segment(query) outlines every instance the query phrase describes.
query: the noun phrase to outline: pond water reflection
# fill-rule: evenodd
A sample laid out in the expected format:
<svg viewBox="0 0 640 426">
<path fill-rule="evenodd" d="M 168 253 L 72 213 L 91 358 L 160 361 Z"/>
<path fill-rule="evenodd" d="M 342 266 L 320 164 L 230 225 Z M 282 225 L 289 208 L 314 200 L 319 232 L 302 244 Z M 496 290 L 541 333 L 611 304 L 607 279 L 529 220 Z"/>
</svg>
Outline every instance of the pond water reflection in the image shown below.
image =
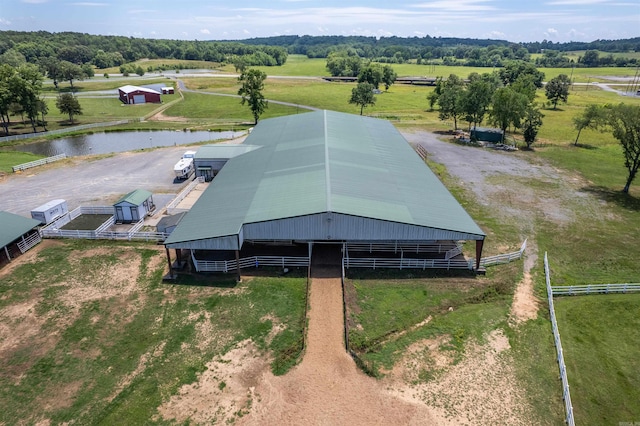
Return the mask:
<svg viewBox="0 0 640 426">
<path fill-rule="evenodd" d="M 113 132 L 88 134 L 63 138 L 54 140 L 16 145 L 4 148 L 6 150 L 29 152 L 47 157 L 62 154 L 69 156 L 77 156 L 131 151 L 156 147 L 182 145 L 199 142 L 214 141 L 224 139 L 231 139 L 245 133 L 243 132 L 223 131 L 219 132 L 209 131 L 128 131 L 126 132 Z"/>
</svg>

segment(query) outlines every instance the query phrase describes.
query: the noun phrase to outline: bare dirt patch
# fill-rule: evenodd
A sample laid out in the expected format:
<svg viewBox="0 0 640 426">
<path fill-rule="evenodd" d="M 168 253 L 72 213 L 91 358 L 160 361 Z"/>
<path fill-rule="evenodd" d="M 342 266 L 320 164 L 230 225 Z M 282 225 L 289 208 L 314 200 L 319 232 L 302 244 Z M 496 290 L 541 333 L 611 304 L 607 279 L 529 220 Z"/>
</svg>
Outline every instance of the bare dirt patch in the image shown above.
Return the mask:
<svg viewBox="0 0 640 426">
<path fill-rule="evenodd" d="M 150 121 L 173 122 L 188 122 L 189 120 L 188 118 L 179 116 L 168 116 L 163 113 L 163 111 L 161 111 L 147 119 Z"/>
<path fill-rule="evenodd" d="M 457 364 L 446 367 L 446 359 L 441 362 L 446 370 L 434 380 L 413 385 L 407 384 L 403 377 L 391 376 L 386 379 L 392 392 L 399 397 L 411 402 L 425 404 L 429 406 L 436 421 L 435 424 L 448 425 L 506 424 L 513 425 L 530 425 L 530 409 L 523 392 L 518 386 L 511 360 L 508 340 L 500 330 L 495 330 L 487 336 L 487 342 L 481 345 L 476 342 L 470 342 L 465 349 L 464 359 Z M 416 356 L 416 352 L 408 351 L 403 362 L 409 365 Z M 428 345 L 426 349 L 435 348 L 440 343 L 436 340 Z"/>
<path fill-rule="evenodd" d="M 537 318 L 537 314 L 539 306 L 539 301 L 534 294 L 533 287 L 533 281 L 531 271 L 536 264 L 538 259 L 538 253 L 537 246 L 534 241 L 527 241 L 527 249 L 525 253 L 523 268 L 523 278 L 516 288 L 510 313 L 511 321 L 516 324 L 529 320 Z"/>
</svg>

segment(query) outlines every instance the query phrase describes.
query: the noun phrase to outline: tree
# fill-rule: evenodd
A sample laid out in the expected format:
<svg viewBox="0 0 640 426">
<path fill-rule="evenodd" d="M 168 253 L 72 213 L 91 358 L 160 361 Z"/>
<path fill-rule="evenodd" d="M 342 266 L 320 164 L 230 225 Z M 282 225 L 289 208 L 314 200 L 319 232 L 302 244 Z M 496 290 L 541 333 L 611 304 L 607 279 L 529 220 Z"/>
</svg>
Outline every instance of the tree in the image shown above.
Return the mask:
<svg viewBox="0 0 640 426">
<path fill-rule="evenodd" d="M 352 89 L 352 93 L 349 102 L 351 104 L 355 104 L 360 106 L 360 115 L 363 115 L 363 111 L 365 107 L 371 105 L 375 105 L 376 99 L 373 92 L 374 87 L 371 83 L 363 82 L 358 83 L 356 87 Z"/>
<path fill-rule="evenodd" d="M 48 112 L 48 107 L 47 103 L 44 98 L 40 98 L 38 101 L 37 105 L 37 109 L 38 111 L 41 115 L 41 121 L 43 128 L 46 133 L 47 130 L 45 117 Z"/>
<path fill-rule="evenodd" d="M 30 64 L 25 64 L 17 68 L 17 72 L 9 78 L 9 87 L 15 97 L 15 100 L 20 106 L 29 119 L 35 134 L 36 130 L 39 110 L 39 97 L 44 77 L 36 65 Z"/>
<path fill-rule="evenodd" d="M 463 110 L 464 83 L 457 75 L 451 74 L 443 84 L 441 93 L 437 100 L 440 107 L 439 116 L 440 120 L 446 120 L 450 118 L 454 120 L 454 130 L 457 130 L 457 120 L 463 114 Z"/>
<path fill-rule="evenodd" d="M 522 75 L 531 75 L 533 82 L 537 88 L 541 88 L 544 77 L 544 73 L 537 70 L 534 64 L 528 62 L 517 60 L 519 61 L 510 61 L 499 71 L 499 75 L 502 81 L 505 86 L 512 84 Z"/>
<path fill-rule="evenodd" d="M 84 72 L 80 66 L 70 62 L 66 61 L 61 61 L 59 65 L 60 69 L 60 79 L 64 80 L 69 81 L 72 89 L 73 89 L 73 80 L 82 80 L 84 77 Z"/>
<path fill-rule="evenodd" d="M 542 119 L 544 116 L 537 107 L 533 104 L 529 104 L 525 111 L 523 123 L 522 127 L 524 139 L 528 149 L 530 149 L 531 145 L 535 142 L 539 129 L 542 124 Z"/>
<path fill-rule="evenodd" d="M 625 159 L 625 166 L 628 171 L 628 176 L 623 191 L 624 193 L 628 193 L 632 182 L 635 178 L 640 167 L 640 106 L 621 103 L 615 106 L 608 107 L 606 122 L 611 129 L 614 137 L 619 141 L 622 146 Z"/>
<path fill-rule="evenodd" d="M 485 115 L 491 103 L 492 97 L 496 89 L 489 81 L 478 76 L 477 78 L 471 75 L 469 77 L 469 83 L 461 101 L 462 103 L 462 110 L 469 125 L 470 128 L 473 123 L 474 128 L 483 121 Z"/>
<path fill-rule="evenodd" d="M 596 129 L 603 124 L 604 116 L 605 111 L 603 107 L 596 104 L 589 104 L 585 110 L 580 115 L 573 117 L 573 123 L 574 127 L 578 132 L 573 146 L 577 146 L 580 135 L 582 130 L 586 128 Z"/>
<path fill-rule="evenodd" d="M 551 79 L 545 86 L 545 94 L 548 100 L 552 102 L 554 111 L 557 107 L 557 103 L 561 101 L 566 103 L 568 99 L 569 93 L 569 88 L 571 83 L 569 78 L 566 74 L 561 74 L 556 77 Z"/>
<path fill-rule="evenodd" d="M 496 90 L 492 100 L 492 108 L 490 112 L 491 122 L 502 130 L 503 134 L 503 140 L 508 127 L 512 125 L 519 128 L 524 117 L 529 102 L 526 95 L 516 92 L 510 87 L 505 87 Z"/>
<path fill-rule="evenodd" d="M 78 99 L 70 93 L 62 93 L 57 97 L 56 102 L 56 106 L 62 114 L 69 114 L 69 120 L 72 124 L 74 121 L 74 115 L 82 115 L 82 109 Z"/>
<path fill-rule="evenodd" d="M 385 91 L 388 91 L 389 87 L 394 83 L 397 77 L 397 75 L 393 68 L 389 65 L 385 65 L 383 68 L 383 73 L 382 82 L 384 83 L 385 87 Z"/>
<path fill-rule="evenodd" d="M 256 69 L 248 69 L 241 74 L 238 80 L 241 84 L 238 95 L 242 96 L 241 104 L 249 103 L 248 104 L 254 118 L 254 124 L 257 124 L 259 118 L 268 106 L 268 102 L 264 97 L 262 92 L 264 89 L 264 82 L 267 77 L 266 73 Z"/>
<path fill-rule="evenodd" d="M 327 56 L 326 67 L 332 76 L 346 76 L 355 77 L 359 75 L 363 65 L 362 59 L 358 56 L 356 51 L 351 50 L 342 50 L 344 51 L 332 52 Z"/>
<path fill-rule="evenodd" d="M 372 63 L 361 69 L 358 75 L 358 82 L 360 83 L 364 82 L 369 83 L 374 86 L 375 89 L 378 89 L 380 84 L 383 79 L 383 68 L 378 64 L 374 64 Z"/>
<path fill-rule="evenodd" d="M 442 92 L 443 86 L 443 80 L 441 76 L 437 76 L 439 77 L 436 77 L 435 86 L 434 90 L 430 92 L 427 96 L 427 99 L 429 103 L 430 111 L 433 111 L 435 104 L 437 103 L 440 96 Z"/>
</svg>

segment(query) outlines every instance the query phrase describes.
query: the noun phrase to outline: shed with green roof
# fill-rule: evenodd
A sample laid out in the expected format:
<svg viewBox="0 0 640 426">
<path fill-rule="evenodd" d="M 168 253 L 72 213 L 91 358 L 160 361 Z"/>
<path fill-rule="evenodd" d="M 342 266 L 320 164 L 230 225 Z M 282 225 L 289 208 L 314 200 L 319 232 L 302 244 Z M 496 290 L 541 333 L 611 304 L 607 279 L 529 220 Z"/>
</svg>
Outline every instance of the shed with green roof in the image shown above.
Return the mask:
<svg viewBox="0 0 640 426">
<path fill-rule="evenodd" d="M 390 122 L 378 119 L 330 111 L 316 111 L 302 114 L 262 120 L 246 139 L 244 144 L 261 147 L 231 158 L 165 242 L 166 248 L 198 250 L 240 250 L 245 242 L 325 243 L 329 242 L 392 243 L 476 240 L 476 256 L 479 260 L 485 234 Z"/>
<path fill-rule="evenodd" d="M 152 193 L 143 189 L 137 189 L 120 198 L 114 205 L 114 209 L 115 221 L 118 223 L 136 223 L 147 215 L 155 210 L 155 205 L 153 201 Z"/>
</svg>

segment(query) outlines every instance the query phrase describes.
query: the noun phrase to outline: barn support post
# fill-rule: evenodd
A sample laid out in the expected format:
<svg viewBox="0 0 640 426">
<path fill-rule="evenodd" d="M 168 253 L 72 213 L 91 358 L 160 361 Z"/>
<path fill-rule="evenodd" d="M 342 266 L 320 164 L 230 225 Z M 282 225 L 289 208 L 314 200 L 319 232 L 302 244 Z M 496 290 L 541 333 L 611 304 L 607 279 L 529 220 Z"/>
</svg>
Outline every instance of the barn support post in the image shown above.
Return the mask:
<svg viewBox="0 0 640 426">
<path fill-rule="evenodd" d="M 476 261 L 475 268 L 476 272 L 479 270 L 483 247 L 484 240 L 476 240 Z"/>
<path fill-rule="evenodd" d="M 308 256 L 309 260 L 308 263 L 308 267 L 307 282 L 309 281 L 311 274 L 311 264 L 313 247 L 313 243 L 314 242 L 310 241 L 308 243 Z"/>
<path fill-rule="evenodd" d="M 11 262 L 11 258 L 9 252 L 7 248 L 7 246 L 5 246 L 4 249 L 5 252 L 7 257 L 8 261 Z"/>
<path fill-rule="evenodd" d="M 168 267 L 168 277 L 169 279 L 173 279 L 172 265 L 171 262 L 170 249 L 167 247 L 165 247 L 167 257 Z"/>
<path fill-rule="evenodd" d="M 239 250 L 235 250 L 236 269 L 237 275 L 237 281 L 239 282 L 241 281 L 240 262 Z"/>
</svg>

